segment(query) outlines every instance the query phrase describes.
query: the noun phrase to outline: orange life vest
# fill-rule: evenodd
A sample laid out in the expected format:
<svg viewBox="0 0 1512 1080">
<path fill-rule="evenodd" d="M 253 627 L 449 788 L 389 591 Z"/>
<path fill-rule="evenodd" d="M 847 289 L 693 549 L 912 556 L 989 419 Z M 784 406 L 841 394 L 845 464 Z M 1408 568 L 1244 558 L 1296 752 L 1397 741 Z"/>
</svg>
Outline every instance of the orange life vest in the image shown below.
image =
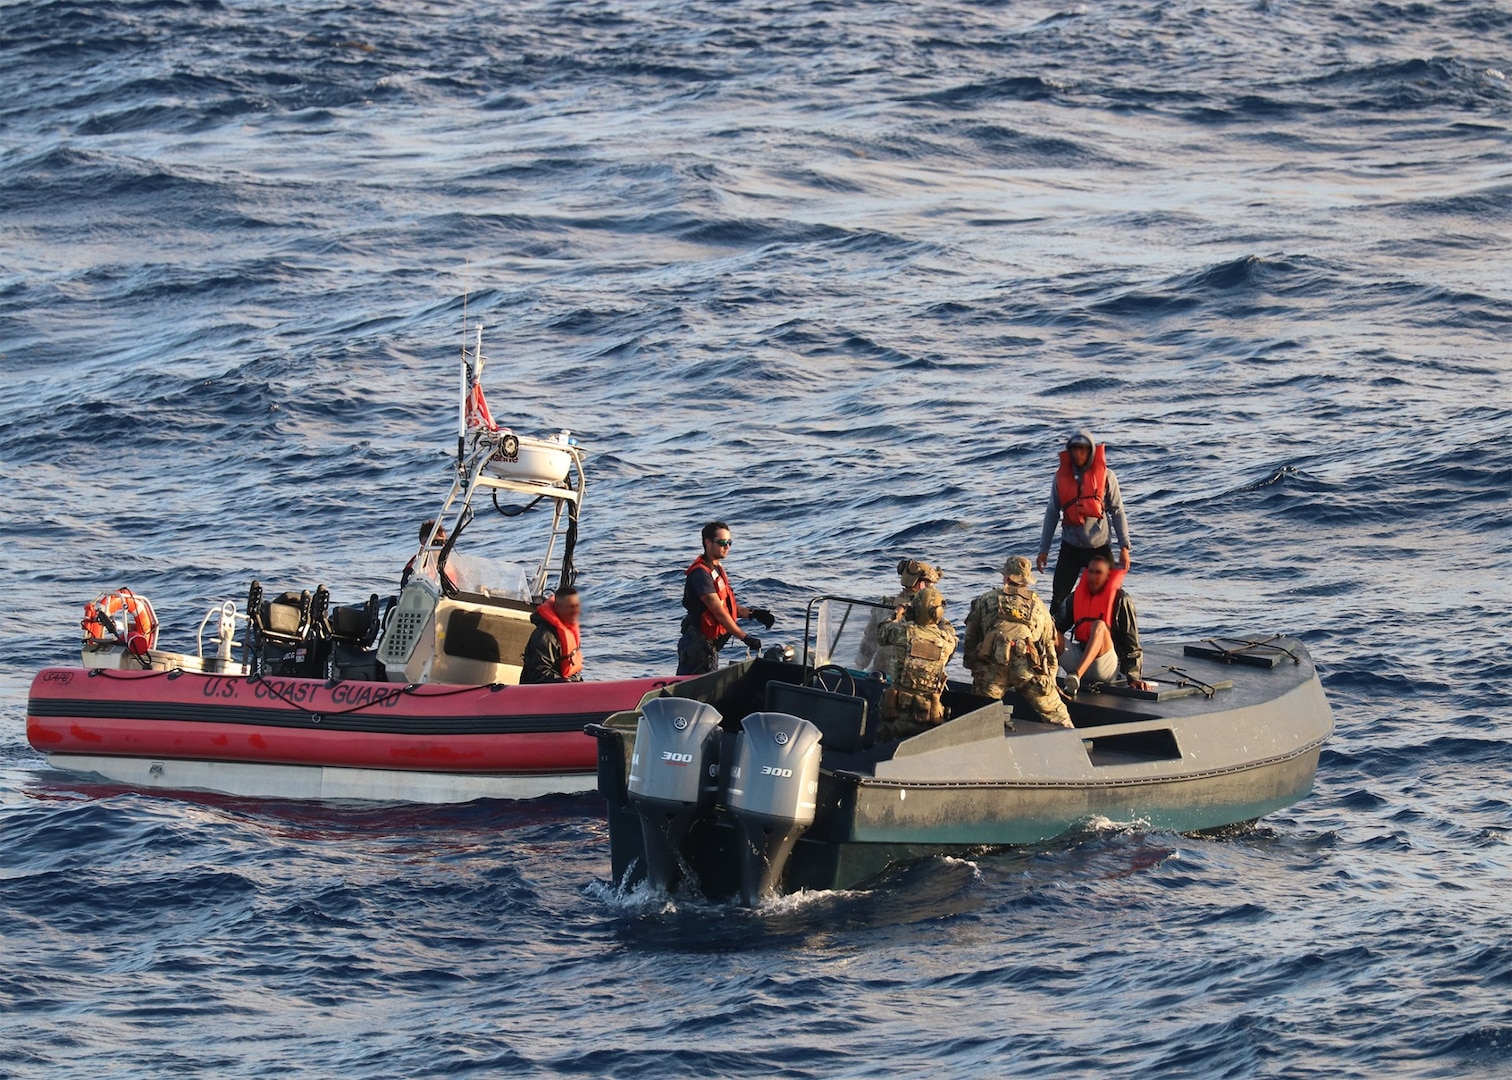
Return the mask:
<svg viewBox="0 0 1512 1080">
<path fill-rule="evenodd" d="M 81 626 L 87 643 L 124 643 L 132 652 L 140 654 L 155 647 L 158 633 L 158 623 L 150 602 L 144 597 L 138 596 L 125 587 L 103 594 L 85 605 Z"/>
<path fill-rule="evenodd" d="M 1103 518 L 1107 470 L 1105 459 L 1105 445 L 1099 444 L 1093 450 L 1086 469 L 1077 478 L 1068 449 L 1060 452 L 1060 464 L 1056 477 L 1056 490 L 1065 525 L 1081 527 L 1089 520 Z"/>
<path fill-rule="evenodd" d="M 701 553 L 687 569 L 686 575 L 701 567 L 710 571 L 715 585 L 717 598 L 732 620 L 737 618 L 738 605 L 735 593 L 724 571 L 708 562 Z M 699 613 L 699 628 L 704 637 L 711 641 L 718 641 L 729 633 L 717 620 L 705 605 Z"/>
<path fill-rule="evenodd" d="M 1103 590 L 1095 595 L 1091 593 L 1086 573 L 1084 569 L 1073 594 L 1073 635 L 1076 641 L 1086 643 L 1090 638 L 1092 631 L 1091 623 L 1100 620 L 1112 628 L 1113 612 L 1117 596 L 1128 571 L 1121 569 L 1111 570 Z"/>
<path fill-rule="evenodd" d="M 557 613 L 551 601 L 546 601 L 534 610 L 555 632 L 561 647 L 562 654 L 559 664 L 559 673 L 563 679 L 571 679 L 582 671 L 582 660 L 580 646 L 580 631 L 577 626 L 566 624 Z"/>
</svg>

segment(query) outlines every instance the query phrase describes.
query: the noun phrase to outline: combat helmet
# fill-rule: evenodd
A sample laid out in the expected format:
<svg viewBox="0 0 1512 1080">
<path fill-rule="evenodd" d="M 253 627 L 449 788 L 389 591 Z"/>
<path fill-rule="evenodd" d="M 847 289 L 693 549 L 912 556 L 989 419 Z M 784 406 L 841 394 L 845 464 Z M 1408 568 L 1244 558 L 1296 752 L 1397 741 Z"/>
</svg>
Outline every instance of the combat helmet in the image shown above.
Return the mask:
<svg viewBox="0 0 1512 1080">
<path fill-rule="evenodd" d="M 928 585 L 938 584 L 942 576 L 942 570 L 924 561 L 915 559 L 901 559 L 897 565 L 897 570 L 903 588 L 911 588 L 918 582 L 922 580 Z"/>
<path fill-rule="evenodd" d="M 932 585 L 928 585 L 915 594 L 911 601 L 908 618 L 917 625 L 926 626 L 936 624 L 943 615 L 944 600 L 940 592 Z"/>
<path fill-rule="evenodd" d="M 1019 586 L 1032 586 L 1034 581 L 1033 565 L 1028 558 L 1021 556 L 1012 556 L 1005 561 L 1001 573 L 1006 583 Z"/>
</svg>

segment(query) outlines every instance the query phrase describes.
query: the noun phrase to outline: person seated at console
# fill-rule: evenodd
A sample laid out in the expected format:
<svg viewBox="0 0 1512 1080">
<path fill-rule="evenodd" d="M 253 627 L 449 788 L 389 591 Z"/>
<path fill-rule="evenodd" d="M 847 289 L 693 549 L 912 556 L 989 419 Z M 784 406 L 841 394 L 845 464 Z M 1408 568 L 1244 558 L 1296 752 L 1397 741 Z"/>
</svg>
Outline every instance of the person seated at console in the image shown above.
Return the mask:
<svg viewBox="0 0 1512 1080">
<path fill-rule="evenodd" d="M 1076 696 L 1083 681 L 1095 684 L 1110 684 L 1121 672 L 1129 687 L 1146 691 L 1151 687 L 1141 678 L 1142 658 L 1134 603 L 1121 586 L 1127 570 L 1114 570 L 1111 557 L 1104 552 L 1093 553 L 1076 586 L 1054 611 L 1059 658 L 1065 695 Z"/>
<path fill-rule="evenodd" d="M 440 551 L 445 545 L 448 538 L 444 526 L 438 525 L 435 519 L 427 519 L 419 529 L 419 544 L 424 545 L 429 541 L 430 545 L 429 549 L 411 558 L 406 564 L 401 574 L 400 589 L 405 587 L 414 573 L 418 559 L 423 570 L 434 573 Z M 446 570 L 447 580 L 454 588 L 458 587 L 458 578 L 454 569 L 449 564 Z"/>
<path fill-rule="evenodd" d="M 558 589 L 554 595 L 535 609 L 530 618 L 536 628 L 526 646 L 521 680 L 522 684 L 582 682 L 582 659 L 579 624 L 581 603 L 577 588 L 567 586 Z"/>
</svg>

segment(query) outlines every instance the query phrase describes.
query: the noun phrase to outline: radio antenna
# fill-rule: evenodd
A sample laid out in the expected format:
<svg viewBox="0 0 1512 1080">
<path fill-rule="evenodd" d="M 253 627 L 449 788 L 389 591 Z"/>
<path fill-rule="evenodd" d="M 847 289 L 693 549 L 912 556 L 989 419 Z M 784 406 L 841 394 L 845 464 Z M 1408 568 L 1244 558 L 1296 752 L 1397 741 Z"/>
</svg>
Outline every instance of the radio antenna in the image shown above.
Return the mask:
<svg viewBox="0 0 1512 1080">
<path fill-rule="evenodd" d="M 457 468 L 460 474 L 464 467 L 464 458 L 467 423 L 467 403 L 471 387 L 470 372 L 467 351 L 467 310 L 470 279 L 470 256 L 465 259 L 464 268 L 463 320 L 461 342 L 461 361 L 458 415 L 457 456 Z"/>
</svg>

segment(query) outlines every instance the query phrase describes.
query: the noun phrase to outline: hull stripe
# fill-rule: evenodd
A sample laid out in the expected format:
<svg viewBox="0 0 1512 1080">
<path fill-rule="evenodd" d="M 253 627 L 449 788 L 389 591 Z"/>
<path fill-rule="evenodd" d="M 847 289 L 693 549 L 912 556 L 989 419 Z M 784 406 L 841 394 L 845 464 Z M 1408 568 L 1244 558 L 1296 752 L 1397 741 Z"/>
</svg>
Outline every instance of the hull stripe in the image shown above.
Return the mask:
<svg viewBox="0 0 1512 1080">
<path fill-rule="evenodd" d="M 32 698 L 27 707 L 27 717 L 38 719 L 62 719 L 184 722 L 384 734 L 441 735 L 520 734 L 581 732 L 586 725 L 603 721 L 609 714 L 603 711 L 556 714 L 445 716 L 408 715 L 380 708 L 345 714 L 302 711 L 290 708 L 220 705 L 210 702 L 131 701 L 47 698 Z"/>
<path fill-rule="evenodd" d="M 1318 739 L 1289 752 L 1219 768 L 1124 778 L 1094 779 L 1079 778 L 1060 781 L 980 780 L 946 781 L 921 779 L 911 780 L 896 777 L 878 778 L 839 769 L 830 774 L 835 780 L 866 788 L 921 790 L 936 789 L 1089 789 L 1149 786 L 1167 784 L 1181 784 L 1208 778 L 1242 773 L 1292 761 L 1309 753 L 1318 751 L 1326 739 Z"/>
</svg>

